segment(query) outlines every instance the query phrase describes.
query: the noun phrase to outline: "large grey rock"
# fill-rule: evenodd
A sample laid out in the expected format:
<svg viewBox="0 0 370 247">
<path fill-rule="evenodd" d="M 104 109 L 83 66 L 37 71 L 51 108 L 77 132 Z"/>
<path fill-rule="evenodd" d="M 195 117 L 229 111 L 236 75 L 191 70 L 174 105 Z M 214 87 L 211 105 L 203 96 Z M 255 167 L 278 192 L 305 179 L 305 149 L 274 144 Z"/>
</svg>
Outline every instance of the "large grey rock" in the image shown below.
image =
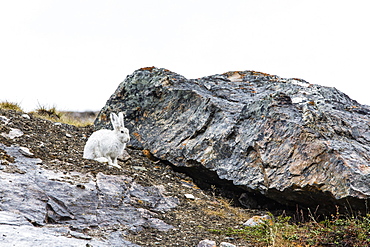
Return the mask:
<svg viewBox="0 0 370 247">
<path fill-rule="evenodd" d="M 298 205 L 334 211 L 337 204 L 344 210 L 365 210 L 370 193 L 370 110 L 369 106 L 359 104 L 337 89 L 312 84 L 300 79 L 286 79 L 271 75 L 252 71 L 231 72 L 190 80 L 168 70 L 151 67 L 138 70 L 124 80 L 117 88 L 99 114 L 95 122 L 96 128 L 109 127 L 109 113 L 123 111 L 126 116 L 126 122 L 132 136 L 131 145 L 148 150 L 157 158 L 171 162 L 175 166 L 202 171 L 202 173 L 192 172 L 199 179 L 213 178 L 216 171 L 218 177 L 229 181 L 248 192 L 272 199 L 282 204 L 294 206 Z"/>
<path fill-rule="evenodd" d="M 123 175 L 106 175 L 99 172 L 95 177 L 89 173 L 85 174 L 77 172 L 60 172 L 43 169 L 39 164 L 44 161 L 34 158 L 30 158 L 24 155 L 21 148 L 16 146 L 6 146 L 0 143 L 0 151 L 14 158 L 14 163 L 3 161 L 0 156 L 0 230 L 1 234 L 0 238 L 1 246 L 139 246 L 126 240 L 124 235 L 129 231 L 138 232 L 144 228 L 149 227 L 162 231 L 166 231 L 174 227 L 157 218 L 160 213 L 164 213 L 176 207 L 179 203 L 177 198 L 166 196 L 163 186 L 153 186 L 145 187 L 136 182 L 131 177 Z M 138 201 L 143 202 L 144 208 L 138 207 Z"/>
</svg>

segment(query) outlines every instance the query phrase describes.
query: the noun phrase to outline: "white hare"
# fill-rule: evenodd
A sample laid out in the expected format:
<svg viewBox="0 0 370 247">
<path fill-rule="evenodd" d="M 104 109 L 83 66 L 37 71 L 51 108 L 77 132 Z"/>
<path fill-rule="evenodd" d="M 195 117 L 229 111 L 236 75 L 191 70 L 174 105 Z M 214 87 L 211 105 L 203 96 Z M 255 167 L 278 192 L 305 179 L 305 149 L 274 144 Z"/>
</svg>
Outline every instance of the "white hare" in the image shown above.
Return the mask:
<svg viewBox="0 0 370 247">
<path fill-rule="evenodd" d="M 114 130 L 101 129 L 95 132 L 91 135 L 85 145 L 84 150 L 83 158 L 88 159 L 92 159 L 96 160 L 100 162 L 108 162 L 109 165 L 121 168 L 117 162 L 117 157 L 122 154 L 123 150 L 125 149 L 126 145 L 130 140 L 129 131 L 124 125 L 124 119 L 123 114 L 121 111 L 118 116 L 114 113 L 110 114 L 111 123 L 112 123 Z"/>
</svg>

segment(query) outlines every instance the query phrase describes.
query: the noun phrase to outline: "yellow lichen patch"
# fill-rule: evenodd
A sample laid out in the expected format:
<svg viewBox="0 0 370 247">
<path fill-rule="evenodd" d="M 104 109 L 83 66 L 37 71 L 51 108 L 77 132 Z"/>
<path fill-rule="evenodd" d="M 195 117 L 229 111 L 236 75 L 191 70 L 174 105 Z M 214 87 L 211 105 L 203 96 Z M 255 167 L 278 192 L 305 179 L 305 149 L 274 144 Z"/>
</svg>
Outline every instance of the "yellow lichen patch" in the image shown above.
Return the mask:
<svg viewBox="0 0 370 247">
<path fill-rule="evenodd" d="M 153 161 L 158 161 L 158 160 L 149 150 L 145 149 L 146 150 L 142 150 L 142 153 L 149 159 Z"/>
<path fill-rule="evenodd" d="M 273 76 L 273 75 L 262 72 L 254 71 L 249 71 L 252 75 L 263 76 Z"/>
<path fill-rule="evenodd" d="M 141 142 L 142 140 L 141 135 L 139 133 L 135 132 L 134 131 L 133 136 L 137 137 L 135 138 Z"/>
<path fill-rule="evenodd" d="M 153 66 L 152 67 L 148 67 L 140 68 L 140 70 L 149 71 L 151 71 L 156 68 Z"/>
<path fill-rule="evenodd" d="M 241 71 L 228 71 L 230 72 L 226 72 L 221 75 L 229 76 L 228 77 L 233 75 L 234 74 L 238 73 L 239 74 L 244 73 Z"/>
</svg>

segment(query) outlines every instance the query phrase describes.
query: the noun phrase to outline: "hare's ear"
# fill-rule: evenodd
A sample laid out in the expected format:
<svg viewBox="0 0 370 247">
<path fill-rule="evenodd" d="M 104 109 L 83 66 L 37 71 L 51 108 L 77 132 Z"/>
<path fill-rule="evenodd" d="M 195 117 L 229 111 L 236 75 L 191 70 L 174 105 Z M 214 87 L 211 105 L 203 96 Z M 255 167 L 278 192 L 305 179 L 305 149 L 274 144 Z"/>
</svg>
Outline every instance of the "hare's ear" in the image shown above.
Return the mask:
<svg viewBox="0 0 370 247">
<path fill-rule="evenodd" d="M 113 128 L 115 129 L 119 127 L 119 120 L 116 114 L 114 113 L 110 113 L 110 117 Z"/>
<path fill-rule="evenodd" d="M 119 112 L 118 116 L 119 118 L 119 122 L 122 127 L 124 127 L 124 119 L 123 112 Z"/>
</svg>

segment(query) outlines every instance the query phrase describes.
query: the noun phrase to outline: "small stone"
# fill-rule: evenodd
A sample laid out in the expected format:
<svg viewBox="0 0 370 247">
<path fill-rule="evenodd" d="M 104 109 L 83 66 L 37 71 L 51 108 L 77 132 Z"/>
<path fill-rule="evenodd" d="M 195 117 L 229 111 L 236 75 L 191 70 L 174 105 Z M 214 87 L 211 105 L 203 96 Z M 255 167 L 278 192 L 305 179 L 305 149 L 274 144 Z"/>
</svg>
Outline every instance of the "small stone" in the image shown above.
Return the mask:
<svg viewBox="0 0 370 247">
<path fill-rule="evenodd" d="M 197 247 L 216 247 L 216 243 L 217 242 L 213 241 L 206 239 L 207 240 L 203 240 L 198 243 Z"/>
<path fill-rule="evenodd" d="M 35 160 L 34 158 L 34 162 L 37 164 L 42 164 L 43 162 L 40 158 L 36 158 Z"/>
<path fill-rule="evenodd" d="M 8 124 L 9 120 L 8 118 L 4 116 L 0 116 L 0 120 L 4 122 L 6 124 Z"/>
<path fill-rule="evenodd" d="M 25 156 L 28 157 L 33 157 L 34 155 L 28 148 L 24 147 L 19 147 L 19 152 Z"/>
<path fill-rule="evenodd" d="M 193 200 L 195 200 L 195 199 L 194 195 L 190 194 L 184 194 L 185 198 Z"/>
<path fill-rule="evenodd" d="M 0 134 L 3 136 L 7 138 L 14 139 L 14 138 L 22 136 L 24 133 L 20 130 L 19 129 L 11 128 L 11 130 L 8 134 L 4 133 Z"/>
<path fill-rule="evenodd" d="M 23 118 L 30 119 L 30 116 L 27 114 L 23 114 L 21 115 Z"/>
<path fill-rule="evenodd" d="M 220 247 L 236 247 L 236 245 L 226 242 L 221 242 L 220 245 Z"/>
<path fill-rule="evenodd" d="M 146 171 L 148 170 L 144 167 L 138 166 L 132 166 L 133 169 L 139 171 Z"/>
<path fill-rule="evenodd" d="M 73 137 L 72 136 L 71 134 L 67 133 L 66 132 L 66 137 L 69 138 Z"/>
<path fill-rule="evenodd" d="M 247 226 L 251 227 L 261 224 L 265 222 L 272 223 L 272 220 L 270 216 L 269 215 L 265 215 L 263 216 L 254 216 L 246 221 L 243 225 L 243 226 Z"/>
</svg>

